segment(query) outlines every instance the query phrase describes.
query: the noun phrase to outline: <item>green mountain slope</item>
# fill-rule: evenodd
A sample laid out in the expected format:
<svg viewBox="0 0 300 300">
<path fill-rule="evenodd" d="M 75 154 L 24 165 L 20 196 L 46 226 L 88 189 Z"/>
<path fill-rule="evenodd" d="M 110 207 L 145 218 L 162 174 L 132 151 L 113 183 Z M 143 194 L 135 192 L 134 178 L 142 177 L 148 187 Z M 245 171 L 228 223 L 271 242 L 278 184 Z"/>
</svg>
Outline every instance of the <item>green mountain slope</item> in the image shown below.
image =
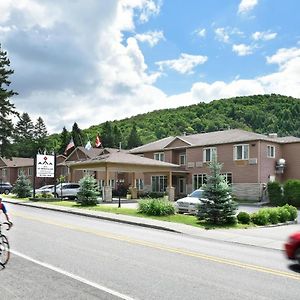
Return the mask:
<svg viewBox="0 0 300 300">
<path fill-rule="evenodd" d="M 237 128 L 249 130 L 259 133 L 278 133 L 279 136 L 288 135 L 292 135 L 300 137 L 300 99 L 279 95 L 272 94 L 270 95 L 258 95 L 217 100 L 207 103 L 202 103 L 174 109 L 169 109 L 159 110 L 116 121 L 111 122 L 112 127 L 117 125 L 122 133 L 123 141 L 125 145 L 133 124 L 135 123 L 143 144 L 168 136 L 182 135 L 184 132 L 188 134 L 213 131 L 230 128 Z M 99 124 L 83 131 L 90 136 L 95 136 L 97 132 L 102 132 L 103 124 Z"/>
</svg>

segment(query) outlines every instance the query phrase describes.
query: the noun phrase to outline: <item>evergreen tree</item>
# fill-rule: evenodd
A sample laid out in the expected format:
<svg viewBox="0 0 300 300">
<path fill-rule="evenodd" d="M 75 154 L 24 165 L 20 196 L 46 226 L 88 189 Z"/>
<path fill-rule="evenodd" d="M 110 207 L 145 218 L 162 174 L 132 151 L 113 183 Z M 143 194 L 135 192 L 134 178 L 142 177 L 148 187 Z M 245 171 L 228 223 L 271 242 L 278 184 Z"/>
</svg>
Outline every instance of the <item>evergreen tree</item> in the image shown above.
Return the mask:
<svg viewBox="0 0 300 300">
<path fill-rule="evenodd" d="M 12 115 L 17 115 L 14 105 L 10 102 L 10 98 L 18 94 L 12 90 L 7 90 L 7 87 L 10 85 L 9 76 L 15 72 L 10 69 L 10 62 L 7 56 L 7 52 L 3 51 L 0 43 L 0 157 L 11 157 L 11 145 L 10 140 L 13 134 L 14 127 L 11 118 Z"/>
<path fill-rule="evenodd" d="M 143 145 L 142 144 L 141 140 L 137 132 L 136 125 L 135 123 L 134 123 L 128 139 L 127 148 L 130 149 Z"/>
<path fill-rule="evenodd" d="M 217 163 L 216 159 L 213 159 L 209 166 L 211 174 L 207 177 L 207 183 L 203 187 L 204 190 L 203 199 L 201 199 L 201 203 L 198 207 L 198 219 L 205 221 L 210 224 L 218 225 L 227 224 L 234 224 L 236 221 L 236 216 L 237 204 L 231 199 L 230 194 L 230 188 L 227 183 L 223 175 L 219 174 L 222 167 L 222 164 Z"/>
<path fill-rule="evenodd" d="M 114 137 L 112 128 L 111 123 L 107 121 L 104 125 L 102 130 L 101 139 L 103 148 L 104 147 L 114 147 Z"/>
<path fill-rule="evenodd" d="M 35 148 L 36 152 L 35 150 L 36 153 L 38 149 L 47 149 L 47 131 L 46 126 L 42 118 L 40 117 L 39 116 L 34 126 L 34 134 Z"/>
<path fill-rule="evenodd" d="M 66 127 L 63 127 L 63 129 L 60 135 L 60 147 L 58 151 L 59 154 L 64 154 L 64 152 L 70 140 L 70 134 L 67 130 Z"/>
<path fill-rule="evenodd" d="M 16 144 L 16 146 L 18 150 L 18 156 L 23 157 L 31 157 L 33 156 L 35 151 L 34 136 L 34 126 L 32 121 L 28 113 L 23 113 L 19 118 L 19 120 L 16 125 L 15 130 L 14 140 Z"/>
<path fill-rule="evenodd" d="M 86 176 L 79 181 L 80 186 L 80 190 L 77 194 L 78 201 L 77 199 L 77 201 L 83 205 L 93 205 L 97 204 L 97 199 L 100 194 L 97 187 L 97 182 L 95 178 L 91 176 Z"/>
<path fill-rule="evenodd" d="M 120 143 L 122 143 L 122 134 L 117 125 L 114 125 L 113 130 L 113 137 L 114 143 L 113 147 L 118 148 L 120 147 Z"/>
<path fill-rule="evenodd" d="M 31 189 L 32 189 L 30 180 L 27 177 L 27 176 L 22 173 L 21 174 L 18 178 L 12 190 L 13 193 L 19 198 L 23 198 L 30 197 L 31 195 Z"/>
<path fill-rule="evenodd" d="M 82 131 L 78 126 L 79 125 L 75 122 L 73 125 L 72 130 L 72 135 L 75 146 L 76 147 L 80 146 L 84 146 L 84 139 Z"/>
</svg>

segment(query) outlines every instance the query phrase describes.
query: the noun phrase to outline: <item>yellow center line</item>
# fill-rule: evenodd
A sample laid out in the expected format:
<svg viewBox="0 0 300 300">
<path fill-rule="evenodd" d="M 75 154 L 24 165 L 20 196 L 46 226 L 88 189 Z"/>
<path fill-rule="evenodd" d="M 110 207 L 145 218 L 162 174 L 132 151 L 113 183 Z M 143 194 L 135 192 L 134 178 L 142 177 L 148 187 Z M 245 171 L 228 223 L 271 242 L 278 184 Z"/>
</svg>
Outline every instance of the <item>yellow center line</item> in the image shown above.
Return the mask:
<svg viewBox="0 0 300 300">
<path fill-rule="evenodd" d="M 284 277 L 300 281 L 300 276 L 295 274 L 251 264 L 241 262 L 234 260 L 217 257 L 196 252 L 190 251 L 180 248 L 171 247 L 164 245 L 156 243 L 140 240 L 134 239 L 124 236 L 110 233 L 98 230 L 81 227 L 52 220 L 45 218 L 34 217 L 26 214 L 13 212 L 13 215 L 26 219 L 56 226 L 99 236 L 110 239 L 127 242 L 132 244 L 139 245 L 155 249 L 169 252 L 206 260 L 238 267 L 242 268 Z"/>
</svg>

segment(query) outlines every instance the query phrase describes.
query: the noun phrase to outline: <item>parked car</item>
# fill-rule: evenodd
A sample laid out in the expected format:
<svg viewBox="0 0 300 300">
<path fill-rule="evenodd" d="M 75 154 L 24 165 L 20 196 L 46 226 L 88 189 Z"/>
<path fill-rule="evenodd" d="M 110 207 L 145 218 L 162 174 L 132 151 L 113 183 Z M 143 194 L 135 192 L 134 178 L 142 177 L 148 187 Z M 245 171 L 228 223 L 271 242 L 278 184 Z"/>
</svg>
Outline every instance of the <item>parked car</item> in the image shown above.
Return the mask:
<svg viewBox="0 0 300 300">
<path fill-rule="evenodd" d="M 200 198 L 203 198 L 203 194 L 204 190 L 200 188 L 194 191 L 186 197 L 179 199 L 175 202 L 175 208 L 178 213 L 185 213 L 196 214 L 197 212 L 197 205 L 201 203 L 201 202 Z"/>
<path fill-rule="evenodd" d="M 295 260 L 296 260 L 299 265 L 300 263 L 300 231 L 298 232 L 296 232 L 290 235 L 287 241 L 284 246 L 285 246 L 286 256 L 287 254 L 288 259 Z"/>
<path fill-rule="evenodd" d="M 1 182 L 0 185 L 0 194 L 4 193 L 5 194 L 9 194 L 11 191 L 13 187 L 12 186 L 9 182 Z"/>
<path fill-rule="evenodd" d="M 35 189 L 35 193 L 38 194 L 40 194 L 53 193 L 54 189 L 54 185 L 45 185 L 37 189 Z"/>
<path fill-rule="evenodd" d="M 72 199 L 76 199 L 77 197 L 77 193 L 78 193 L 80 189 L 80 185 L 77 183 L 64 183 L 56 185 L 56 192 L 54 195 L 57 197 L 67 198 Z M 54 191 L 53 192 L 54 194 Z"/>
</svg>

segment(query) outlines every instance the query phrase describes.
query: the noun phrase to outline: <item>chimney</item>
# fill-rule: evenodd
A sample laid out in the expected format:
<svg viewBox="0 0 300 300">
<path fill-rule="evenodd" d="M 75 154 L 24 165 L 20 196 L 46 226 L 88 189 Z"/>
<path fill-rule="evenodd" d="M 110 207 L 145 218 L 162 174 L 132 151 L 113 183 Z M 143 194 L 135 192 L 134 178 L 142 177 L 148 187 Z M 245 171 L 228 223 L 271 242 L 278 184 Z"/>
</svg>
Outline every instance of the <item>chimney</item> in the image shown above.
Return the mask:
<svg viewBox="0 0 300 300">
<path fill-rule="evenodd" d="M 271 138 L 277 138 L 278 137 L 277 133 L 270 133 L 267 135 Z"/>
</svg>

